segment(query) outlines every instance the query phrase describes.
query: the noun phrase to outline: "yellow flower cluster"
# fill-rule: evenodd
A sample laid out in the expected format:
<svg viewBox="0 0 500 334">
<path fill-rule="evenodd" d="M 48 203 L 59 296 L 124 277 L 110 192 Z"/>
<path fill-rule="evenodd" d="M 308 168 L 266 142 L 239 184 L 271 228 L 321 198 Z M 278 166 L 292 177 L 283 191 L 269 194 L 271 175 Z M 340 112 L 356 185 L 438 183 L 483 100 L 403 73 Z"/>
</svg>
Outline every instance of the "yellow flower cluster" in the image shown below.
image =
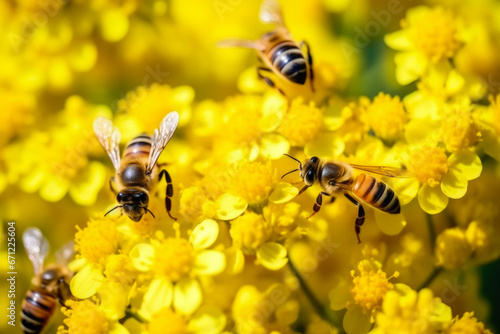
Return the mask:
<svg viewBox="0 0 500 334">
<path fill-rule="evenodd" d="M 493 304 L 500 296 L 483 297 L 487 262 L 498 268 L 500 257 L 500 90 L 500 27 L 500 4 L 491 0 L 454 2 L 445 0 L 408 2 L 356 0 L 281 1 L 281 12 L 265 13 L 280 7 L 277 0 L 255 2 L 216 0 L 40 1 L 20 0 L 0 3 L 0 25 L 5 34 L 0 51 L 0 96 L 5 110 L 0 114 L 0 190 L 4 241 L 7 221 L 15 221 L 19 237 L 28 226 L 38 225 L 55 247 L 73 238 L 75 258 L 66 265 L 71 273 L 67 280 L 72 297 L 62 305 L 63 321 L 48 324 L 47 332 L 128 334 L 196 333 L 309 333 L 387 334 L 392 333 L 488 333 L 499 324 Z M 259 38 L 269 31 L 281 31 L 284 22 L 299 50 L 283 48 L 255 63 L 255 50 L 217 48 L 221 41 L 260 50 Z M 149 153 L 145 136 L 128 145 L 136 137 L 163 131 L 162 119 L 174 110 L 180 115 L 177 126 L 151 173 L 144 172 Z M 120 135 L 106 140 L 102 148 L 93 131 L 97 117 L 109 118 Z M 298 53 L 304 56 L 306 83 L 295 84 L 284 75 L 299 69 Z M 124 190 L 149 195 L 134 206 L 123 197 Z M 25 290 L 35 274 L 19 267 L 20 286 Z M 139 182 L 122 168 L 139 165 L 145 181 Z M 121 151 L 121 168 L 114 167 L 114 147 Z M 137 223 L 127 213 L 131 209 L 145 213 Z M 19 255 L 22 264 L 36 261 Z M 2 322 L 0 332 L 12 329 Z"/>
</svg>

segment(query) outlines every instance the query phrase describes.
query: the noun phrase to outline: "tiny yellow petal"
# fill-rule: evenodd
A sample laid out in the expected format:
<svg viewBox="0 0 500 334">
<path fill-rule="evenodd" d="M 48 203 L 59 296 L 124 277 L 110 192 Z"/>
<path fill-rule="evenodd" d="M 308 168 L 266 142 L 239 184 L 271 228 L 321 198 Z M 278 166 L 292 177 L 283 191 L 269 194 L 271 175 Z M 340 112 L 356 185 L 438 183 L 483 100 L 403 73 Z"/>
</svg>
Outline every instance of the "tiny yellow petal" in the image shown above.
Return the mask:
<svg viewBox="0 0 500 334">
<path fill-rule="evenodd" d="M 232 247 L 225 250 L 226 258 L 226 267 L 231 275 L 235 275 L 239 273 L 244 269 L 245 259 L 243 252 L 240 248 L 236 247 Z"/>
<path fill-rule="evenodd" d="M 343 326 L 346 333 L 351 334 L 361 334 L 368 333 L 372 325 L 370 321 L 371 313 L 367 312 L 365 313 L 362 307 L 356 304 L 350 306 L 344 316 L 343 321 Z"/>
<path fill-rule="evenodd" d="M 402 30 L 400 30 L 395 32 L 387 34 L 384 37 L 384 42 L 391 48 L 395 50 L 402 51 L 406 51 L 411 49 L 412 47 L 412 43 L 406 31 Z"/>
<path fill-rule="evenodd" d="M 201 305 L 202 301 L 202 293 L 200 285 L 196 279 L 189 278 L 185 278 L 178 282 L 177 283 L 174 288 L 174 307 L 176 311 L 182 314 L 189 315 L 193 313 Z"/>
<path fill-rule="evenodd" d="M 151 283 L 147 291 L 144 296 L 142 304 L 140 310 L 139 309 L 138 314 L 147 320 L 151 320 L 152 316 L 153 315 L 158 312 L 162 309 L 171 306 L 172 302 L 174 288 L 172 283 L 165 279 L 159 278 L 155 278 Z"/>
<path fill-rule="evenodd" d="M 141 243 L 134 246 L 130 252 L 130 256 L 133 266 L 138 270 L 143 272 L 151 270 L 153 265 L 155 254 L 154 247 L 150 244 Z"/>
<path fill-rule="evenodd" d="M 332 157 L 336 157 L 343 153 L 345 148 L 345 142 L 336 135 L 328 133 L 320 134 L 314 139 L 306 144 L 304 150 L 307 156 Z M 329 143 L 326 146 L 325 143 Z"/>
<path fill-rule="evenodd" d="M 265 157 L 273 160 L 278 159 L 282 157 L 284 153 L 288 152 L 290 148 L 289 142 L 282 136 L 278 134 L 274 133 L 266 134 L 261 138 L 260 149 L 260 154 Z"/>
<path fill-rule="evenodd" d="M 389 235 L 396 235 L 400 233 L 407 223 L 405 218 L 403 214 L 389 214 L 375 210 L 375 218 L 377 225 L 384 234 Z"/>
<path fill-rule="evenodd" d="M 211 247 L 216 240 L 218 236 L 219 232 L 219 226 L 217 222 L 211 219 L 206 219 L 195 227 L 190 236 L 189 240 L 194 249 L 197 250 L 205 249 Z"/>
<path fill-rule="evenodd" d="M 479 177 L 482 171 L 482 164 L 480 159 L 476 153 L 465 150 L 464 151 L 460 151 L 453 154 L 449 157 L 448 162 L 450 167 L 450 171 L 453 170 L 459 172 L 469 181 Z"/>
<path fill-rule="evenodd" d="M 241 215 L 245 211 L 248 206 L 248 204 L 242 197 L 233 195 L 227 193 L 222 195 L 217 199 L 216 203 L 218 208 L 217 213 L 217 218 L 224 220 L 231 220 Z"/>
<path fill-rule="evenodd" d="M 284 246 L 278 243 L 269 242 L 262 245 L 256 252 L 257 258 L 262 265 L 266 268 L 272 270 L 278 270 L 285 266 L 288 261 L 287 252 Z"/>
<path fill-rule="evenodd" d="M 80 299 L 85 299 L 90 297 L 94 295 L 104 281 L 104 277 L 98 265 L 92 264 L 88 264 L 71 279 L 70 285 L 70 289 L 73 295 L 74 296 Z"/>
<path fill-rule="evenodd" d="M 418 200 L 421 207 L 424 211 L 430 214 L 436 214 L 445 209 L 450 199 L 441 191 L 440 187 L 432 187 L 425 183 L 421 188 L 418 193 Z"/>
<path fill-rule="evenodd" d="M 441 181 L 441 189 L 444 194 L 449 197 L 455 199 L 461 198 L 466 194 L 467 190 L 468 183 L 464 176 L 460 173 L 454 172 L 450 169 L 448 173 L 445 175 Z"/>
<path fill-rule="evenodd" d="M 115 322 L 111 324 L 111 327 L 109 331 L 109 334 L 130 334 L 129 330 L 123 325 L 117 322 Z"/>
<path fill-rule="evenodd" d="M 222 311 L 214 306 L 206 305 L 201 307 L 198 311 L 193 314 L 190 320 L 188 325 L 188 329 L 190 333 L 201 334 L 216 334 L 222 332 L 226 325 L 226 317 Z"/>
<path fill-rule="evenodd" d="M 195 259 L 194 268 L 197 274 L 202 275 L 210 275 L 208 276 L 216 275 L 220 273 L 225 269 L 226 263 L 226 259 L 224 253 L 218 251 L 212 250 L 204 250 L 197 254 Z"/>
<path fill-rule="evenodd" d="M 100 309 L 106 314 L 107 318 L 117 321 L 125 316 L 125 309 L 129 303 L 128 296 L 129 289 L 123 285 L 119 283 L 112 282 L 106 281 L 100 287 L 98 291 L 99 298 L 100 302 Z"/>
<path fill-rule="evenodd" d="M 268 198 L 269 201 L 278 204 L 287 202 L 294 198 L 299 193 L 298 189 L 289 183 L 283 182 L 279 182 L 272 191 Z"/>
</svg>

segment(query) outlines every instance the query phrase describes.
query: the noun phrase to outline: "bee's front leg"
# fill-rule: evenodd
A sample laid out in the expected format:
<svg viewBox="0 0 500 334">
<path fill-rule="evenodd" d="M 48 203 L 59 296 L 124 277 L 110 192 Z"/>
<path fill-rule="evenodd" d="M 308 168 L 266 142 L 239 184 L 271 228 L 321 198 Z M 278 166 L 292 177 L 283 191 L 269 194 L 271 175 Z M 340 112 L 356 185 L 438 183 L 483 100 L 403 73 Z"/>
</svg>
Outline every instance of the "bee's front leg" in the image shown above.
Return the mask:
<svg viewBox="0 0 500 334">
<path fill-rule="evenodd" d="M 315 215 L 317 213 L 318 213 L 321 208 L 322 204 L 322 197 L 324 196 L 328 196 L 330 195 L 326 192 L 322 191 L 323 192 L 320 192 L 313 207 L 313 213 L 308 217 L 306 218 L 308 219 Z"/>
<path fill-rule="evenodd" d="M 177 218 L 173 217 L 170 212 L 171 211 L 172 203 L 171 199 L 173 195 L 173 189 L 172 180 L 168 172 L 164 169 L 160 172 L 159 177 L 159 181 L 161 181 L 163 175 L 165 175 L 165 177 L 167 184 L 166 191 L 165 204 L 168 215 L 174 220 L 177 220 Z"/>
<path fill-rule="evenodd" d="M 360 227 L 364 224 L 365 218 L 365 212 L 363 206 L 357 201 L 354 198 L 347 194 L 344 194 L 347 199 L 348 199 L 358 207 L 358 214 L 355 223 L 355 229 L 358 241 L 358 244 L 361 243 L 359 235 L 360 233 Z"/>
<path fill-rule="evenodd" d="M 64 278 L 61 277 L 58 282 L 58 289 L 56 294 L 61 305 L 65 306 L 65 302 L 70 299 L 74 299 L 75 298 L 72 294 L 69 285 Z"/>
</svg>

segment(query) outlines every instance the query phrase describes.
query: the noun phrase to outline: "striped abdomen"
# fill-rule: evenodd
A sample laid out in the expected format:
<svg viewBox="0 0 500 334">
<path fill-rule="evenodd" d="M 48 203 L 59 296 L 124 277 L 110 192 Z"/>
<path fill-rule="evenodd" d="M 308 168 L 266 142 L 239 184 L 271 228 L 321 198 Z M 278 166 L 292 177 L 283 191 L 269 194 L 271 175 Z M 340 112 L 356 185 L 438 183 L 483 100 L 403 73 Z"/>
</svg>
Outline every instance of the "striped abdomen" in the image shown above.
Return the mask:
<svg viewBox="0 0 500 334">
<path fill-rule="evenodd" d="M 293 41 L 287 41 L 285 40 L 272 47 L 268 52 L 269 59 L 273 66 L 285 77 L 291 81 L 298 84 L 305 84 L 307 77 L 307 72 L 306 61 L 301 51 Z"/>
<path fill-rule="evenodd" d="M 53 313 L 57 304 L 57 300 L 49 293 L 36 289 L 30 289 L 22 302 L 21 309 L 22 307 L 21 316 L 21 326 L 24 333 L 40 333 Z"/>
<path fill-rule="evenodd" d="M 359 198 L 368 204 L 387 213 L 394 214 L 400 213 L 400 203 L 398 198 L 391 188 L 383 182 L 372 176 L 364 174 L 360 174 L 356 179 L 352 187 L 352 192 Z"/>
<path fill-rule="evenodd" d="M 152 142 L 150 136 L 145 134 L 136 137 L 130 141 L 124 151 L 123 156 L 123 160 L 134 160 L 145 155 L 147 159 L 148 155 L 149 157 Z"/>
</svg>

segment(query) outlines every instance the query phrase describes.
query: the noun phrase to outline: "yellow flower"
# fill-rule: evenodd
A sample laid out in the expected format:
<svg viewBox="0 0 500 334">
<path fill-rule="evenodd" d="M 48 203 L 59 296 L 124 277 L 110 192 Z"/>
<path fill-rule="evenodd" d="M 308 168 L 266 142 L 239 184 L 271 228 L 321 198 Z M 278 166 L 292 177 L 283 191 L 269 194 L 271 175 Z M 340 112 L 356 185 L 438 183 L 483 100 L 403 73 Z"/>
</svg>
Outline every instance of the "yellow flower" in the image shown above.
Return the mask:
<svg viewBox="0 0 500 334">
<path fill-rule="evenodd" d="M 401 138 L 403 134 L 404 127 L 408 120 L 408 117 L 404 109 L 403 104 L 398 96 L 392 98 L 389 94 L 379 93 L 373 100 L 373 101 L 366 106 L 365 116 L 368 124 L 375 134 L 377 136 L 383 140 L 390 142 L 392 142 Z"/>
<path fill-rule="evenodd" d="M 59 326 L 57 334 L 126 334 L 130 332 L 123 326 L 117 322 L 107 319 L 105 313 L 100 309 L 99 305 L 87 299 L 80 301 L 68 300 L 65 307 L 62 308 L 63 314 L 67 317 L 64 321 L 65 327 Z"/>
<path fill-rule="evenodd" d="M 450 152 L 454 152 L 471 147 L 481 138 L 481 133 L 471 113 L 463 110 L 453 110 L 443 115 L 441 127 L 441 133 L 446 149 Z"/>
<path fill-rule="evenodd" d="M 395 57 L 396 69 L 396 77 L 399 83 L 403 85 L 409 84 L 422 76 L 428 69 L 441 61 L 445 61 L 449 58 L 453 57 L 461 44 L 460 39 L 460 25 L 458 19 L 454 17 L 450 11 L 440 7 L 431 8 L 423 6 L 418 6 L 408 10 L 405 18 L 401 22 L 402 30 L 391 33 L 385 36 L 385 41 L 388 46 L 398 51 Z"/>
<path fill-rule="evenodd" d="M 482 168 L 482 163 L 476 153 L 465 150 L 460 151 L 452 154 L 448 157 L 443 149 L 436 146 L 428 145 L 423 145 L 420 147 L 416 147 L 411 150 L 408 163 L 408 169 L 414 173 L 422 185 L 418 193 L 419 204 L 424 211 L 430 214 L 435 214 L 441 212 L 448 204 L 448 198 L 461 198 L 466 194 L 467 190 L 468 181 L 475 179 L 481 174 Z"/>
<path fill-rule="evenodd" d="M 144 272 L 151 272 L 155 274 L 146 290 L 139 313 L 143 317 L 150 320 L 154 314 L 164 308 L 172 305 L 177 312 L 187 315 L 193 314 L 201 305 L 203 297 L 203 291 L 198 277 L 217 275 L 224 270 L 226 264 L 225 255 L 221 251 L 207 249 L 215 243 L 219 232 L 219 226 L 214 220 L 206 219 L 194 228 L 188 240 L 181 238 L 165 238 L 162 233 L 157 233 L 159 240 L 151 240 L 151 244 L 144 243 L 136 245 L 131 251 L 132 261 L 137 270 Z"/>
<path fill-rule="evenodd" d="M 117 223 L 116 219 L 102 218 L 98 218 L 94 219 L 91 219 L 83 230 L 78 225 L 77 228 L 78 231 L 75 235 L 75 240 L 76 242 L 75 249 L 82 257 L 91 262 L 96 263 L 101 263 L 105 260 L 107 256 L 112 255 L 118 249 L 117 238 Z"/>
<path fill-rule="evenodd" d="M 453 324 L 444 332 L 447 334 L 460 334 L 464 333 L 477 334 L 493 334 L 490 330 L 486 329 L 483 323 L 478 321 L 474 316 L 474 312 L 465 312 L 463 316 L 460 319 L 457 315 L 453 321 Z"/>
<path fill-rule="evenodd" d="M 440 233 L 436 239 L 435 249 L 435 253 L 437 260 L 437 265 L 441 266 L 447 269 L 451 269 L 462 268 L 472 254 L 472 250 L 467 240 L 465 232 L 459 228 L 450 228 Z"/>
<path fill-rule="evenodd" d="M 284 117 L 281 125 L 278 130 L 289 141 L 291 146 L 303 146 L 308 142 L 315 138 L 322 126 L 322 117 L 323 111 L 312 102 L 305 105 L 301 99 L 295 99 L 292 103 L 288 112 Z"/>
<path fill-rule="evenodd" d="M 233 186 L 235 193 L 246 200 L 251 205 L 256 205 L 262 203 L 268 196 L 271 191 L 275 177 L 275 173 L 270 163 L 264 164 L 257 162 L 250 162 L 242 165 L 235 173 L 233 180 Z"/>
<path fill-rule="evenodd" d="M 189 333 L 200 334 L 206 333 L 209 334 L 218 334 L 224 329 L 226 322 L 226 318 L 223 312 L 217 308 L 212 306 L 202 306 L 197 312 L 188 318 L 186 316 L 176 313 L 169 308 L 165 308 L 154 314 L 148 325 L 148 334 L 187 334 Z"/>
<path fill-rule="evenodd" d="M 407 287 L 403 290 L 393 290 L 388 292 L 384 299 L 381 312 L 377 313 L 375 327 L 370 333 L 375 334 L 410 333 L 438 333 L 448 327 L 452 320 L 452 315 L 450 307 L 445 304 L 438 298 L 433 296 L 432 290 L 424 289 L 418 292 Z"/>
</svg>

